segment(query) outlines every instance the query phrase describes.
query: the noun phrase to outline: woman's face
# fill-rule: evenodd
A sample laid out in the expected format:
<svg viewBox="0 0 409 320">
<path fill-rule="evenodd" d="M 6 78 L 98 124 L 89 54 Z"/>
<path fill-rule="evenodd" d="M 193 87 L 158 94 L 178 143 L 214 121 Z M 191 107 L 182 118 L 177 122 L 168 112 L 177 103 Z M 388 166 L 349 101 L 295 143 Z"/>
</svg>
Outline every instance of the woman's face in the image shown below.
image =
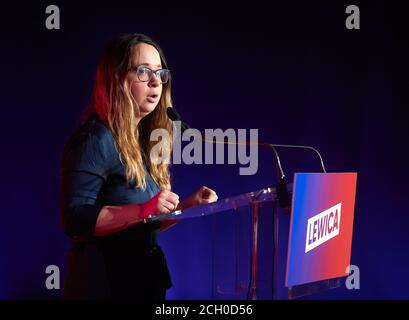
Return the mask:
<svg viewBox="0 0 409 320">
<path fill-rule="evenodd" d="M 141 118 L 152 112 L 159 103 L 162 91 L 162 84 L 159 77 L 153 73 L 151 80 L 144 82 L 140 81 L 135 71 L 128 72 L 128 79 L 130 82 L 131 91 L 133 98 L 134 98 L 139 109 L 140 114 L 137 118 Z M 155 71 L 162 68 L 159 52 L 152 46 L 148 44 L 142 43 L 137 45 L 133 49 L 133 54 L 131 58 L 131 68 L 133 69 L 139 66 L 145 66 Z"/>
</svg>

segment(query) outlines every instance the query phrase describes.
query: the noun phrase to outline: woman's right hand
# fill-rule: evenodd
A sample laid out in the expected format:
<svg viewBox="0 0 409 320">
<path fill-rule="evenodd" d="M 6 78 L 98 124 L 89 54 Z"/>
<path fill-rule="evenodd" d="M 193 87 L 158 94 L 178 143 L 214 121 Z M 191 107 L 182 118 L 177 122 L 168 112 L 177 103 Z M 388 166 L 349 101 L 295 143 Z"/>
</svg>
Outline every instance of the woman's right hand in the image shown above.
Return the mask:
<svg viewBox="0 0 409 320">
<path fill-rule="evenodd" d="M 142 209 L 139 215 L 140 219 L 145 219 L 151 216 L 163 214 L 168 213 L 175 211 L 179 203 L 179 196 L 176 194 L 168 190 L 162 190 L 148 201 L 142 204 Z"/>
</svg>

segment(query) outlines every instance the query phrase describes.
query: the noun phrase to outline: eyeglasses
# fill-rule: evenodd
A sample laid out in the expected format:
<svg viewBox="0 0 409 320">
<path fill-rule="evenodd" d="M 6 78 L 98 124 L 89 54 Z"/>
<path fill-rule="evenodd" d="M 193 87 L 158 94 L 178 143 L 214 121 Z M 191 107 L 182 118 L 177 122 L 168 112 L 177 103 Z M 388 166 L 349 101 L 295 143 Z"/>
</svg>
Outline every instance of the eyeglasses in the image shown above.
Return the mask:
<svg viewBox="0 0 409 320">
<path fill-rule="evenodd" d="M 131 69 L 129 70 L 135 72 L 138 78 L 141 82 L 146 82 L 150 81 L 154 73 L 157 77 L 161 78 L 160 79 L 162 84 L 164 84 L 168 82 L 170 78 L 170 70 L 166 69 L 163 69 L 153 70 L 145 66 L 138 66 Z"/>
</svg>

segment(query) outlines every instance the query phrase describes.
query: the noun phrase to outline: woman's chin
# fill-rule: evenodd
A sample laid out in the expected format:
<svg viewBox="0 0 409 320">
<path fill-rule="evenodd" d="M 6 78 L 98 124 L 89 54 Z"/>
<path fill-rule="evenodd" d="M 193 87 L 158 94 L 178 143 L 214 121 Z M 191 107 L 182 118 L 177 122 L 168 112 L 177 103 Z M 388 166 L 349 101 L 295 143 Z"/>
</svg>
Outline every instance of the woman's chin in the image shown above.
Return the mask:
<svg viewBox="0 0 409 320">
<path fill-rule="evenodd" d="M 157 103 L 150 103 L 146 105 L 140 107 L 139 110 L 141 116 L 145 116 L 154 111 L 157 105 Z"/>
</svg>

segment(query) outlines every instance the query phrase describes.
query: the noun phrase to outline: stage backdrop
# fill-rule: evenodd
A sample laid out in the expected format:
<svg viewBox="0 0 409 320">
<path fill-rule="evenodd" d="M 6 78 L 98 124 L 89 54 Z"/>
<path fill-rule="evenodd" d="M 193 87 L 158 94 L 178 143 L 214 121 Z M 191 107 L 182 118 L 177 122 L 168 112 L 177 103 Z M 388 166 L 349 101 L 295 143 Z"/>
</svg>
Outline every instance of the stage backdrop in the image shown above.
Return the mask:
<svg viewBox="0 0 409 320">
<path fill-rule="evenodd" d="M 60 228 L 58 202 L 61 154 L 65 140 L 79 123 L 79 118 L 90 96 L 97 58 L 110 37 L 129 32 L 147 33 L 163 47 L 173 76 L 173 104 L 190 125 L 202 131 L 207 128 L 258 129 L 260 140 L 272 143 L 311 145 L 321 150 L 328 172 L 358 172 L 358 177 L 351 263 L 360 267 L 360 290 L 349 290 L 343 285 L 338 289 L 311 296 L 315 299 L 382 299 L 409 298 L 408 211 L 404 201 L 407 194 L 408 172 L 407 124 L 406 111 L 408 104 L 407 82 L 408 64 L 407 20 L 398 5 L 375 1 L 365 4 L 355 1 L 361 12 L 361 29 L 348 31 L 345 26 L 347 1 L 333 3 L 310 1 L 250 6 L 233 3 L 215 7 L 199 4 L 189 7 L 174 4 L 142 6 L 139 2 L 71 2 L 54 1 L 61 13 L 61 30 L 47 30 L 45 24 L 47 3 L 17 4 L 2 11 L 0 20 L 1 44 L 1 132 L 2 150 L 0 248 L 0 299 L 59 298 L 60 290 L 46 290 L 45 283 L 47 265 L 57 265 L 64 277 L 69 241 Z M 166 254 L 174 285 L 167 296 L 172 299 L 212 298 L 210 219 L 196 219 L 183 222 L 160 236 L 159 240 Z M 216 190 L 220 199 L 276 184 L 272 152 L 260 149 L 257 175 L 239 176 L 239 165 L 175 165 L 173 169 L 173 190 L 183 198 L 203 184 Z M 282 151 L 282 161 L 289 181 L 295 171 L 317 172 L 320 168 L 314 154 L 303 151 Z"/>
</svg>

